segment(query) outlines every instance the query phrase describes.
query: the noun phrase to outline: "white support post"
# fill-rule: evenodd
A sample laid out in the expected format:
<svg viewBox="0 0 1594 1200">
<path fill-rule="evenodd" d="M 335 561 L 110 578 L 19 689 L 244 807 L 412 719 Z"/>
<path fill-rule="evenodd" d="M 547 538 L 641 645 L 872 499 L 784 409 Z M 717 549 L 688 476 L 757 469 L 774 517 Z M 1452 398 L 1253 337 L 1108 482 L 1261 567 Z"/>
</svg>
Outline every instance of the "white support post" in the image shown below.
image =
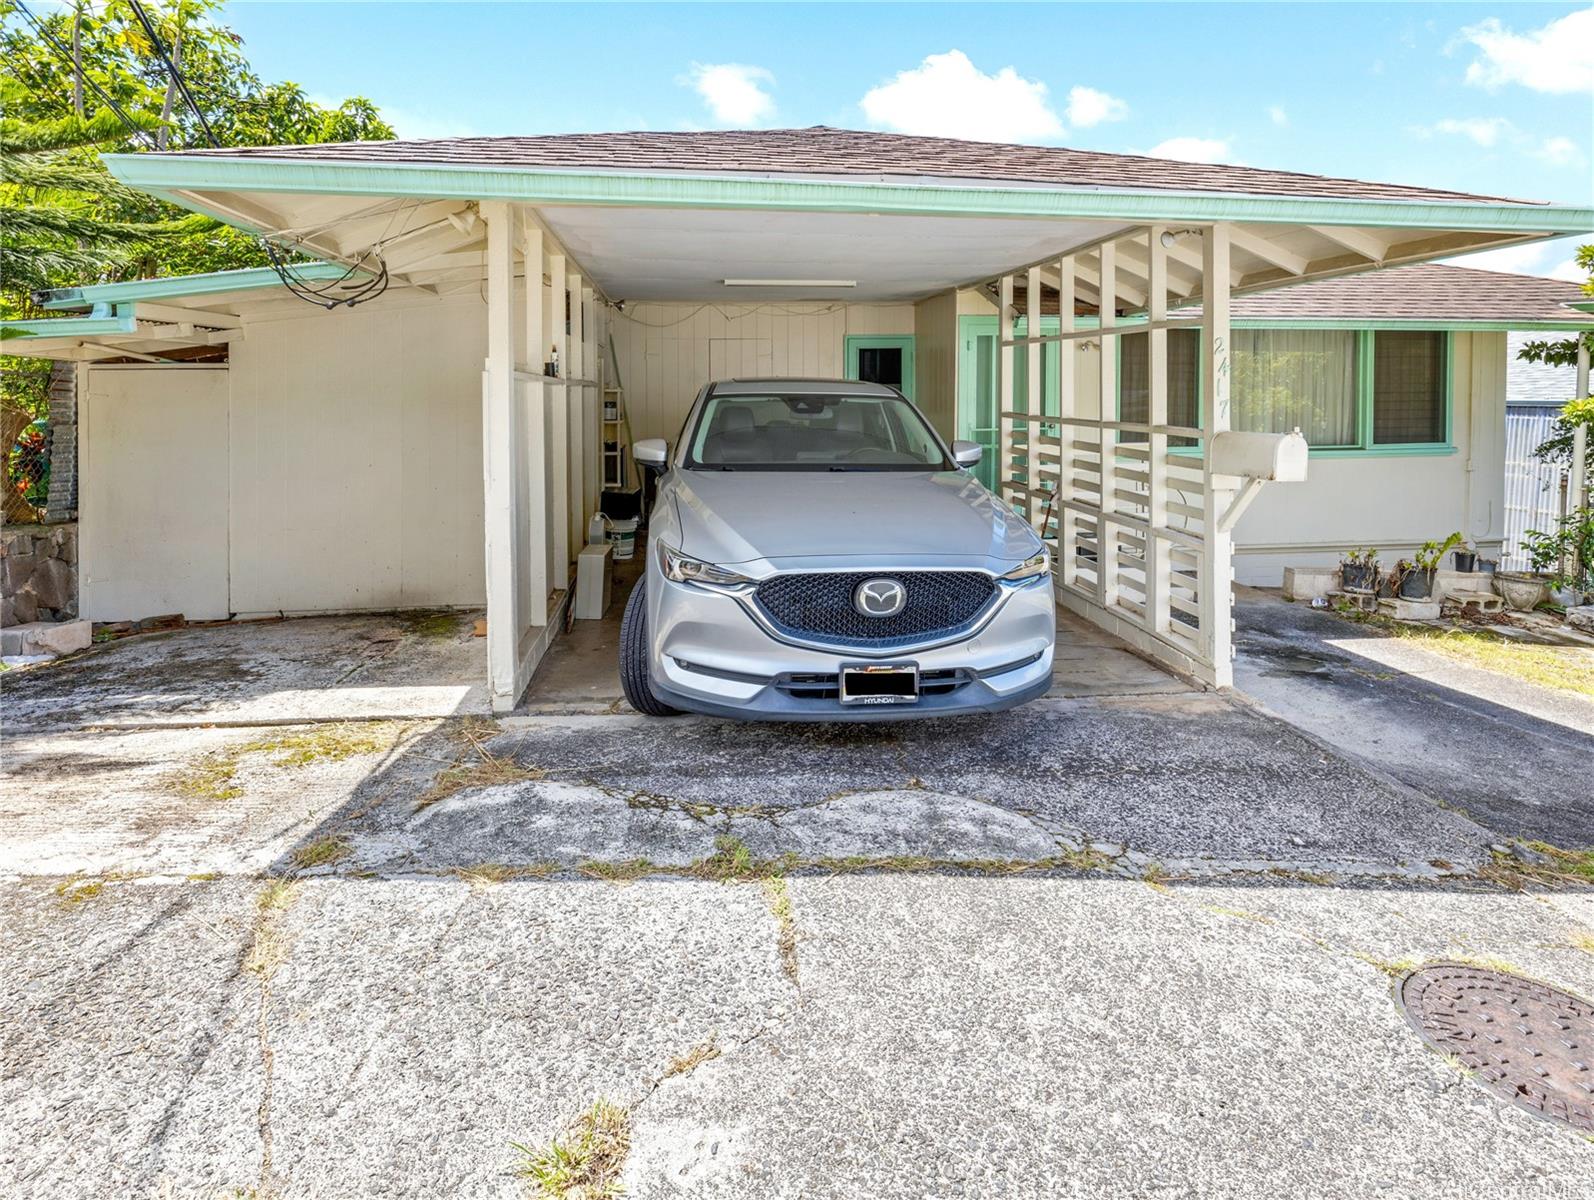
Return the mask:
<svg viewBox="0 0 1594 1200">
<path fill-rule="evenodd" d="M 572 272 L 567 277 L 569 304 L 568 354 L 570 363 L 567 375 L 566 401 L 569 411 L 570 447 L 570 545 L 577 552 L 585 545 L 588 519 L 591 515 L 587 508 L 588 478 L 590 473 L 586 391 L 581 381 L 585 378 L 582 290 L 582 276 Z"/>
<path fill-rule="evenodd" d="M 1589 503 L 1588 491 L 1589 487 L 1586 466 L 1588 429 L 1587 425 L 1579 424 L 1574 427 L 1569 486 L 1570 508 L 1577 509 L 1587 507 Z M 1580 331 L 1576 336 L 1577 344 L 1575 384 L 1577 398 L 1582 399 L 1590 396 L 1590 351 L 1583 335 Z"/>
<path fill-rule="evenodd" d="M 526 462 L 530 475 L 526 553 L 529 561 L 530 597 L 527 622 L 535 627 L 548 624 L 549 569 L 548 488 L 549 459 L 547 386 L 541 381 L 545 331 L 545 298 L 543 284 L 543 235 L 540 228 L 528 221 L 522 231 L 525 343 L 530 381 L 526 384 L 525 439 Z"/>
<path fill-rule="evenodd" d="M 1059 475 L 1056 486 L 1058 531 L 1055 569 L 1065 586 L 1077 586 L 1078 564 L 1077 545 L 1078 515 L 1062 502 L 1075 499 L 1074 472 L 1076 468 L 1076 427 L 1071 421 L 1078 416 L 1076 343 L 1072 339 L 1059 342 Z M 1059 326 L 1061 334 L 1073 333 L 1076 328 L 1076 274 L 1074 256 L 1061 257 L 1058 264 Z"/>
<path fill-rule="evenodd" d="M 1231 413 L 1230 246 L 1229 227 L 1221 222 L 1206 229 L 1203 240 L 1202 326 L 1206 385 L 1205 406 L 1202 414 L 1204 481 L 1202 544 L 1198 584 L 1201 657 L 1211 666 L 1210 682 L 1218 688 L 1232 685 L 1232 533 L 1220 528 L 1222 514 L 1228 509 L 1233 497 L 1232 482 L 1211 472 L 1214 436 L 1230 428 Z"/>
<path fill-rule="evenodd" d="M 1167 528 L 1168 436 L 1157 429 L 1168 424 L 1168 330 L 1153 328 L 1148 334 L 1148 424 L 1152 427 L 1147 439 L 1148 459 L 1147 471 L 1148 487 L 1147 514 L 1149 529 L 1146 539 L 1146 603 L 1144 622 L 1147 632 L 1160 637 L 1167 632 L 1170 621 L 1168 597 L 1171 579 L 1169 546 L 1161 531 Z M 1148 229 L 1148 321 L 1153 325 L 1166 319 L 1168 287 L 1167 253 L 1160 240 L 1165 227 L 1153 226 Z"/>
<path fill-rule="evenodd" d="M 1007 503 L 1014 451 L 1013 422 L 1006 414 L 1013 411 L 1014 369 L 1013 347 L 1005 344 L 1014 335 L 1013 278 L 1011 274 L 1002 276 L 999 286 L 999 311 L 997 344 L 998 362 L 998 381 L 996 401 L 998 428 L 998 459 L 993 477 L 997 498 Z"/>
<path fill-rule="evenodd" d="M 516 610 L 516 581 L 521 550 L 515 536 L 516 483 L 513 472 L 515 436 L 514 405 L 514 310 L 512 292 L 514 241 L 514 216 L 506 202 L 483 202 L 480 211 L 487 224 L 487 353 L 484 370 L 483 421 L 484 457 L 484 498 L 489 698 L 494 711 L 509 711 L 518 698 L 516 684 L 519 619 Z"/>
<path fill-rule="evenodd" d="M 1117 468 L 1117 430 L 1102 427 L 1100 431 L 1100 514 L 1097 531 L 1097 565 L 1098 601 L 1105 608 L 1114 608 L 1119 600 L 1117 527 L 1111 516 L 1116 512 Z M 1099 327 L 1101 334 L 1099 377 L 1099 419 L 1104 422 L 1117 420 L 1117 338 L 1111 332 L 1116 324 L 1117 281 L 1115 243 L 1108 241 L 1099 246 L 1100 278 Z"/>
<path fill-rule="evenodd" d="M 551 494 L 553 502 L 550 524 L 553 542 L 551 587 L 562 592 L 569 588 L 570 550 L 570 422 L 568 388 L 561 377 L 561 382 L 547 385 L 551 413 L 550 434 Z M 548 342 L 550 349 L 559 350 L 560 370 L 564 374 L 565 306 L 565 255 L 551 253 L 548 257 Z"/>
<path fill-rule="evenodd" d="M 598 335 L 599 322 L 594 288 L 589 284 L 580 289 L 580 303 L 582 311 L 583 376 L 590 383 L 582 389 L 586 428 L 585 442 L 589 459 L 585 475 L 588 519 L 601 508 L 602 463 L 600 358 Z"/>
<path fill-rule="evenodd" d="M 1028 415 L 1025 482 L 1026 490 L 1024 510 L 1032 527 L 1040 520 L 1041 507 L 1039 503 L 1041 414 L 1043 405 L 1043 360 L 1045 349 L 1043 344 L 1031 341 L 1026 347 L 1027 375 L 1026 411 Z M 1041 270 L 1033 266 L 1026 274 L 1026 336 L 1033 339 L 1042 336 Z"/>
</svg>

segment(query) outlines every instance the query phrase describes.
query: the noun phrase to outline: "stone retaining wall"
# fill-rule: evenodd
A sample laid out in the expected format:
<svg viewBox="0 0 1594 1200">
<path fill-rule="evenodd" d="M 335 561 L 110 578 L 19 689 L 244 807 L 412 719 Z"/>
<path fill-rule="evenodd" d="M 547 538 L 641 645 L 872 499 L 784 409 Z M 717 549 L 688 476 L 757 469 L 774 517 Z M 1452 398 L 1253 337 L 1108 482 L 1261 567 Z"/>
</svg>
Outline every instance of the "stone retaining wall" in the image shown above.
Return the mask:
<svg viewBox="0 0 1594 1200">
<path fill-rule="evenodd" d="M 0 625 L 10 626 L 38 621 L 57 621 L 75 618 L 78 606 L 77 558 L 77 524 L 9 526 L 0 531 Z"/>
</svg>

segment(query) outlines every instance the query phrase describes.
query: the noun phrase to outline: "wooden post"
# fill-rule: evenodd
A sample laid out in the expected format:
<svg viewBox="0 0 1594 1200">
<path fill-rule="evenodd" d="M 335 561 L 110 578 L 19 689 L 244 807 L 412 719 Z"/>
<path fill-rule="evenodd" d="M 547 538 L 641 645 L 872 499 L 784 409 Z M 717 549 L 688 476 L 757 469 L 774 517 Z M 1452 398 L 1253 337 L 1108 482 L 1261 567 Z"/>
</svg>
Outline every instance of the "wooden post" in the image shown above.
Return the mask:
<svg viewBox="0 0 1594 1200">
<path fill-rule="evenodd" d="M 566 374 L 569 381 L 566 390 L 567 405 L 570 411 L 570 511 L 572 552 L 577 554 L 586 541 L 587 522 L 591 514 L 587 509 L 589 454 L 586 390 L 581 381 L 585 378 L 584 354 L 586 347 L 583 326 L 582 277 L 573 271 L 566 279 L 569 298 L 569 319 L 568 350 L 570 366 Z"/>
<path fill-rule="evenodd" d="M 1119 597 L 1117 528 L 1111 517 L 1116 510 L 1116 491 L 1117 431 L 1104 426 L 1100 430 L 1100 515 L 1097 527 L 1098 601 L 1106 608 L 1116 607 Z M 1115 243 L 1108 241 L 1099 246 L 1100 278 L 1099 326 L 1101 333 L 1099 380 L 1099 419 L 1104 422 L 1117 420 L 1117 340 L 1111 331 L 1115 325 L 1117 286 Z"/>
<path fill-rule="evenodd" d="M 547 389 L 542 380 L 541 368 L 545 330 L 545 299 L 543 285 L 543 234 L 539 227 L 527 220 L 522 231 L 525 342 L 529 379 L 525 386 L 525 423 L 524 434 L 527 470 L 530 474 L 527 520 L 528 534 L 525 550 L 529 563 L 530 595 L 527 623 L 536 626 L 547 625 L 549 584 L 548 555 L 549 544 L 547 483 L 549 468 L 547 425 Z"/>
<path fill-rule="evenodd" d="M 1035 526 L 1042 514 L 1038 502 L 1041 464 L 1040 455 L 1041 416 L 1044 402 L 1043 376 L 1044 344 L 1032 340 L 1027 346 L 1027 383 L 1026 410 L 1028 415 L 1025 484 L 1026 488 L 1025 511 L 1031 525 Z M 1037 266 L 1028 270 L 1026 278 L 1026 334 L 1031 340 L 1042 336 L 1041 272 Z"/>
<path fill-rule="evenodd" d="M 999 313 L 997 343 L 998 365 L 998 381 L 996 401 L 998 426 L 998 459 L 993 478 L 997 497 L 1004 502 L 1009 502 L 1010 487 L 1014 450 L 1013 421 L 1007 414 L 1013 411 L 1014 370 L 1013 347 L 1006 344 L 1013 336 L 1013 278 L 1011 274 L 1002 276 L 999 286 Z"/>
<path fill-rule="evenodd" d="M 1168 424 L 1168 331 L 1156 328 L 1147 335 L 1148 377 L 1149 390 L 1148 423 L 1152 428 L 1146 440 L 1148 489 L 1147 508 L 1149 531 L 1146 538 L 1146 604 L 1144 623 L 1148 633 L 1165 635 L 1169 624 L 1170 558 L 1168 544 L 1161 532 L 1167 525 L 1168 436 L 1157 429 Z M 1167 319 L 1167 252 L 1160 239 L 1165 227 L 1151 226 L 1148 230 L 1148 321 L 1153 324 Z"/>
<path fill-rule="evenodd" d="M 587 463 L 585 472 L 587 513 L 589 518 L 601 509 L 602 461 L 600 363 L 598 335 L 599 322 L 594 288 L 588 283 L 580 289 L 580 301 L 583 314 L 582 321 L 583 348 L 582 352 L 583 370 L 582 378 L 588 381 L 582 389 L 586 433 L 584 443 L 587 448 Z"/>
<path fill-rule="evenodd" d="M 1077 552 L 1079 516 L 1061 502 L 1076 499 L 1074 477 L 1077 442 L 1076 427 L 1070 421 L 1078 416 L 1076 341 L 1069 339 L 1059 343 L 1059 476 L 1056 484 L 1058 535 L 1054 568 L 1065 585 L 1077 586 L 1078 560 Z M 1059 329 L 1064 335 L 1076 330 L 1076 264 L 1072 254 L 1059 259 Z"/>
<path fill-rule="evenodd" d="M 550 522 L 553 540 L 553 553 L 551 586 L 558 591 L 568 590 L 570 563 L 570 419 L 567 387 L 563 381 L 565 328 L 565 255 L 548 254 L 548 289 L 549 347 L 559 350 L 561 380 L 547 385 L 552 419 L 550 427 L 553 512 Z"/>
<path fill-rule="evenodd" d="M 1232 685 L 1232 533 L 1219 529 L 1221 515 L 1226 511 L 1234 493 L 1226 477 L 1215 477 L 1211 469 L 1213 437 L 1231 427 L 1230 228 L 1221 222 L 1206 229 L 1203 241 L 1202 326 L 1207 386 L 1202 416 L 1204 479 L 1202 539 L 1198 585 L 1201 657 L 1210 665 L 1212 686 L 1225 687 Z"/>
<path fill-rule="evenodd" d="M 485 491 L 484 496 L 488 662 L 490 702 L 494 711 L 508 711 L 516 703 L 515 684 L 520 619 L 516 611 L 516 584 L 520 552 L 515 533 L 516 481 L 513 476 L 514 438 L 514 342 L 512 287 L 514 240 L 513 216 L 506 202 L 482 202 L 481 213 L 487 224 L 487 354 L 484 367 L 483 422 Z"/>
</svg>

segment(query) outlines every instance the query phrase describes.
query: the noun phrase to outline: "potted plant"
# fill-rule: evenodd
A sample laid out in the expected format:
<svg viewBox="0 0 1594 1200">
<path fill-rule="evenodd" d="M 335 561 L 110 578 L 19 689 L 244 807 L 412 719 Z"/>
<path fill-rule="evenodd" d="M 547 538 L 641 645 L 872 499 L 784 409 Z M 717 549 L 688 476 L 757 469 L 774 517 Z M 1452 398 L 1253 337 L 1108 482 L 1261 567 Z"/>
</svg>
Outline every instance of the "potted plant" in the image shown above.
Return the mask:
<svg viewBox="0 0 1594 1200">
<path fill-rule="evenodd" d="M 1346 551 L 1341 560 L 1340 567 L 1342 589 L 1348 591 L 1376 591 L 1379 584 L 1380 569 L 1377 559 L 1378 550 L 1371 548 L 1359 548 Z"/>
<path fill-rule="evenodd" d="M 1459 531 L 1451 534 L 1443 543 L 1431 540 L 1424 543 L 1409 560 L 1403 558 L 1397 563 L 1394 574 L 1394 594 L 1403 599 L 1422 601 L 1432 599 L 1434 581 L 1438 566 L 1446 554 L 1463 541 Z"/>
<path fill-rule="evenodd" d="M 1454 570 L 1464 573 L 1474 573 L 1478 568 L 1479 556 L 1477 550 L 1463 543 L 1452 551 Z"/>
<path fill-rule="evenodd" d="M 1529 530 L 1523 535 L 1522 546 L 1533 569 L 1532 573 L 1510 572 L 1496 574 L 1497 587 L 1512 609 L 1527 611 L 1543 602 L 1554 588 L 1558 601 L 1569 607 L 1580 603 L 1594 588 L 1594 510 L 1582 507 L 1559 519 L 1556 529 L 1548 532 Z"/>
</svg>

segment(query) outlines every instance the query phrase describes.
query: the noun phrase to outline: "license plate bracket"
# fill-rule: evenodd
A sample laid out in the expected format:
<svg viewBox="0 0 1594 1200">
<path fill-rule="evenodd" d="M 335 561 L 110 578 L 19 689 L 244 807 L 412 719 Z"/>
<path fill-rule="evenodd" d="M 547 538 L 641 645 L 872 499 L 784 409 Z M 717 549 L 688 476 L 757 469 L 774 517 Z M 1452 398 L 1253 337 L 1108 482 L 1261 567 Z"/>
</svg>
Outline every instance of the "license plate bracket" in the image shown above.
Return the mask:
<svg viewBox="0 0 1594 1200">
<path fill-rule="evenodd" d="M 919 670 L 916 662 L 900 663 L 841 663 L 839 672 L 840 702 L 845 705 L 892 705 L 917 703 L 919 696 Z"/>
</svg>

